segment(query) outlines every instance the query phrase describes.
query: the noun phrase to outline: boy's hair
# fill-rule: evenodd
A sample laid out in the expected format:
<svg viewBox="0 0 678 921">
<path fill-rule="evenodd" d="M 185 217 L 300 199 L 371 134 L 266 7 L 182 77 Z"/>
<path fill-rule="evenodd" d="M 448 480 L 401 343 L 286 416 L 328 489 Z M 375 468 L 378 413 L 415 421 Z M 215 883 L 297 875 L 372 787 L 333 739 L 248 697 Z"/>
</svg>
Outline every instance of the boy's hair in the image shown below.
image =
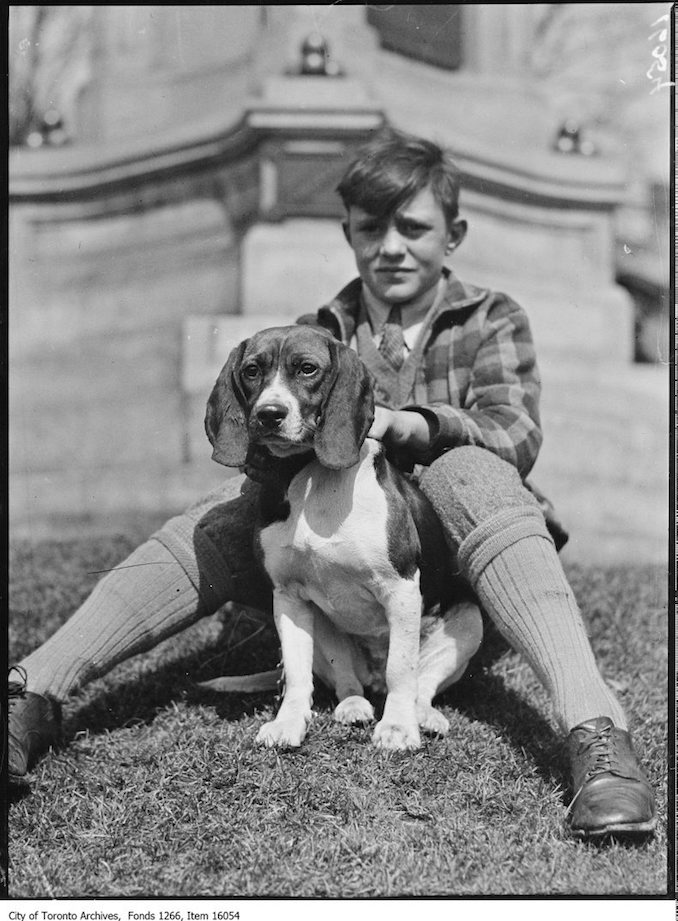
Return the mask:
<svg viewBox="0 0 678 921">
<path fill-rule="evenodd" d="M 443 210 L 448 226 L 458 217 L 460 178 L 459 171 L 447 150 L 430 141 L 389 128 L 379 130 L 376 136 L 360 149 L 336 188 L 347 211 L 354 205 L 379 218 L 387 218 L 429 184 L 435 198 Z"/>
</svg>

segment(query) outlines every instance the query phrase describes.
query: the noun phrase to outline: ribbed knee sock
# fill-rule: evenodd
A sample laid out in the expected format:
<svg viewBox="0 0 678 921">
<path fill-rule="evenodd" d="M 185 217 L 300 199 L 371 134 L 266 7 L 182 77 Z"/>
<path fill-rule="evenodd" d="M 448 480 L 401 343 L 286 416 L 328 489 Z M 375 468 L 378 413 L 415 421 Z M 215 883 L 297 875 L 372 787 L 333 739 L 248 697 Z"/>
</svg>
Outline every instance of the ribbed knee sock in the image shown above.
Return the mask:
<svg viewBox="0 0 678 921">
<path fill-rule="evenodd" d="M 621 728 L 626 728 L 626 718 L 617 697 L 605 683 L 597 667 L 577 602 L 569 585 L 538 505 L 522 484 L 516 469 L 486 450 L 471 446 L 457 448 L 435 462 L 421 479 L 421 488 L 433 505 L 445 529 L 451 548 L 456 549 L 459 569 L 469 579 L 485 611 L 515 650 L 522 654 L 550 694 L 556 718 L 564 732 L 590 718 L 607 715 Z"/>
<path fill-rule="evenodd" d="M 183 514 L 174 518 L 101 580 L 87 599 L 52 637 L 20 663 L 27 673 L 27 689 L 62 699 L 89 681 L 102 676 L 127 658 L 150 649 L 232 599 L 265 609 L 270 606 L 270 590 L 253 556 L 252 538 L 258 494 L 256 487 L 241 477 L 234 477 Z"/>
<path fill-rule="evenodd" d="M 524 509 L 512 508 L 496 515 L 475 529 L 462 544 L 459 551 L 459 560 L 487 613 L 514 648 L 523 655 L 550 694 L 556 718 L 565 732 L 582 722 L 596 716 L 609 716 L 619 728 L 627 728 L 625 714 L 616 696 L 604 681 L 596 664 L 579 608 L 538 510 L 526 505 Z"/>
<path fill-rule="evenodd" d="M 98 583 L 91 594 L 58 631 L 21 663 L 26 672 L 28 690 L 62 699 L 82 685 L 105 674 L 117 664 L 133 655 L 149 650 L 162 640 L 185 628 L 207 613 L 208 609 L 198 590 L 176 558 L 158 540 L 152 539 L 142 545 Z"/>
</svg>

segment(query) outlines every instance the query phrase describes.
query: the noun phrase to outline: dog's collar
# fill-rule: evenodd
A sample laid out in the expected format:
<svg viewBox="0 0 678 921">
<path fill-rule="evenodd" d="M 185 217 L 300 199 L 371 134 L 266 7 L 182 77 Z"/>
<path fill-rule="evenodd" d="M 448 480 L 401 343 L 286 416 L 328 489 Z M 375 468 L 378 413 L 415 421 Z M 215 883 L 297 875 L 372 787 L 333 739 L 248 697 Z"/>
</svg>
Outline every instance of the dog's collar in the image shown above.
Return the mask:
<svg viewBox="0 0 678 921">
<path fill-rule="evenodd" d="M 293 477 L 311 461 L 315 455 L 311 448 L 306 452 L 292 455 L 286 458 L 276 457 L 269 452 L 265 447 L 255 445 L 248 448 L 244 471 L 249 478 L 257 483 L 287 488 Z"/>
</svg>

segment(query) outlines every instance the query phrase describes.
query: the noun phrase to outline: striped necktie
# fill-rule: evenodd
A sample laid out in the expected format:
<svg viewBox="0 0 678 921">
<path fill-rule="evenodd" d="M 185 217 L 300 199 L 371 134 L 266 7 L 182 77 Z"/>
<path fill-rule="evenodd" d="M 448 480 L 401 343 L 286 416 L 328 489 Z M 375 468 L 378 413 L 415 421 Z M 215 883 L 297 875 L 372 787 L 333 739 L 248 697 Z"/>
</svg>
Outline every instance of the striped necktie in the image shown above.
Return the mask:
<svg viewBox="0 0 678 921">
<path fill-rule="evenodd" d="M 405 340 L 404 339 L 401 318 L 401 308 L 396 304 L 391 310 L 383 328 L 383 335 L 378 350 L 382 355 L 396 371 L 400 370 L 404 361 Z"/>
</svg>

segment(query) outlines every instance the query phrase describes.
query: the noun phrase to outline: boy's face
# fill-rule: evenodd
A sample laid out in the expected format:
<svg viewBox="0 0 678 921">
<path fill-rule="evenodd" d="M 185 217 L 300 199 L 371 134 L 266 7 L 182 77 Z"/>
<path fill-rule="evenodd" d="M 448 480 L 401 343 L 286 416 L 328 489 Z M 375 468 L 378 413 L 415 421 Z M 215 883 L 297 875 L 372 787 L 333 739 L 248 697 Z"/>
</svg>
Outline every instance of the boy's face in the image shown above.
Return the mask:
<svg viewBox="0 0 678 921">
<path fill-rule="evenodd" d="M 446 255 L 460 243 L 466 233 L 466 222 L 458 219 L 448 228 L 443 211 L 428 185 L 388 218 L 379 219 L 355 205 L 351 207 L 343 227 L 346 238 L 354 252 L 358 271 L 365 285 L 378 300 L 387 305 L 420 303 L 428 293 L 432 295 L 440 278 Z"/>
</svg>

